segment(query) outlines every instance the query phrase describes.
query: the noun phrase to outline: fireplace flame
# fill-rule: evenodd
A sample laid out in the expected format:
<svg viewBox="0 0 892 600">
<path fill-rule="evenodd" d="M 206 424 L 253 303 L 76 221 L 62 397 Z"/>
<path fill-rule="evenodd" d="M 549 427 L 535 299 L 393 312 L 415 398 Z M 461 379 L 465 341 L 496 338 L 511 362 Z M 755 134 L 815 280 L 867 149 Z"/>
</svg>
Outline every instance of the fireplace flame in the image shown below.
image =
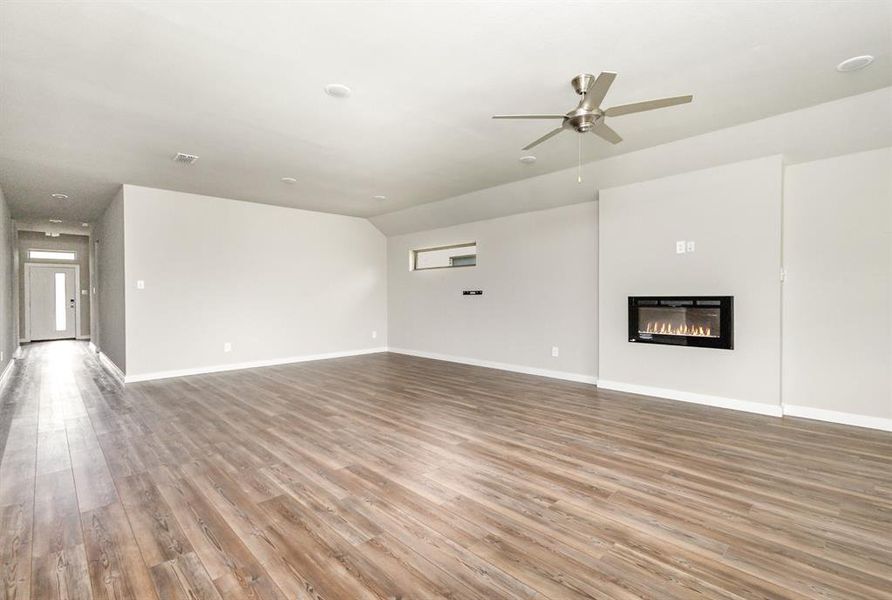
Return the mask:
<svg viewBox="0 0 892 600">
<path fill-rule="evenodd" d="M 647 323 L 644 333 L 671 335 L 679 335 L 705 337 L 718 337 L 712 335 L 710 327 L 684 324 L 674 326 L 668 322 L 663 322 L 658 321 Z"/>
</svg>

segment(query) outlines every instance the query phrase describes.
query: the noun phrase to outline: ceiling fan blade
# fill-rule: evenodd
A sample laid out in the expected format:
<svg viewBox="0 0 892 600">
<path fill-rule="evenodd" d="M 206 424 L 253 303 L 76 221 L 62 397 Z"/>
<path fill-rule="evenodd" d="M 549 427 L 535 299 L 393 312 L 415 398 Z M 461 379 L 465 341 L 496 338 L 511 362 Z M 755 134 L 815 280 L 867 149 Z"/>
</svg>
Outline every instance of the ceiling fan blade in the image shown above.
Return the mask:
<svg viewBox="0 0 892 600">
<path fill-rule="evenodd" d="M 517 115 L 494 115 L 492 119 L 562 119 L 567 117 L 562 114 L 519 114 Z"/>
<path fill-rule="evenodd" d="M 693 95 L 687 95 L 681 96 L 634 103 L 608 108 L 604 113 L 607 116 L 612 117 L 662 108 L 692 102 Z"/>
<path fill-rule="evenodd" d="M 523 150 L 528 150 L 538 145 L 565 130 L 563 127 L 558 127 L 524 147 Z"/>
<path fill-rule="evenodd" d="M 602 120 L 592 126 L 591 131 L 603 139 L 613 144 L 616 144 L 622 141 L 622 138 Z"/>
<path fill-rule="evenodd" d="M 590 111 L 599 107 L 604 98 L 617 75 L 615 72 L 602 72 L 590 88 L 585 93 L 578 107 Z"/>
</svg>

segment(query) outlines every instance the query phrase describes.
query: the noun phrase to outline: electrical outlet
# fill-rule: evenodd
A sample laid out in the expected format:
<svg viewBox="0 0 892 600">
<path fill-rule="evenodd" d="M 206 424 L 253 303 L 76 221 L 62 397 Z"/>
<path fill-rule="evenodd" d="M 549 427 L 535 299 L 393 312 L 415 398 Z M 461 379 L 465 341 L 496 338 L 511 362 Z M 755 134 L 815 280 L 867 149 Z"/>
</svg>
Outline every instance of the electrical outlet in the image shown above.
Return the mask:
<svg viewBox="0 0 892 600">
<path fill-rule="evenodd" d="M 558 357 L 559 355 L 559 347 L 555 346 L 553 346 L 551 352 L 552 357 Z"/>
<path fill-rule="evenodd" d="M 143 289 L 145 288 L 145 284 L 144 280 L 137 280 L 137 289 Z"/>
<path fill-rule="evenodd" d="M 376 339 L 377 337 L 377 331 L 375 330 L 373 330 L 371 334 L 372 339 Z"/>
<path fill-rule="evenodd" d="M 687 253 L 691 253 L 695 252 L 695 242 L 693 241 L 687 241 L 686 244 L 686 251 Z"/>
<path fill-rule="evenodd" d="M 678 254 L 682 254 L 686 252 L 686 242 L 682 240 L 683 241 L 676 241 L 676 253 Z"/>
<path fill-rule="evenodd" d="M 225 342 L 223 346 L 223 351 L 226 352 L 230 352 L 232 349 L 232 344 L 229 342 Z"/>
</svg>

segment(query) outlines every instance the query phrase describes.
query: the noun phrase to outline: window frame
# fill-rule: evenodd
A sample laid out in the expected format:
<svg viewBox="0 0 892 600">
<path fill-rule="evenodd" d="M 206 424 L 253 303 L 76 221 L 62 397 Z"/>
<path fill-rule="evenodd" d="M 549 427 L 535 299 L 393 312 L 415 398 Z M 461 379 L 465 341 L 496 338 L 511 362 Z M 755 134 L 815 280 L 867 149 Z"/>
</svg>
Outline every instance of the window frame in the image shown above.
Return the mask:
<svg viewBox="0 0 892 600">
<path fill-rule="evenodd" d="M 63 261 L 73 263 L 78 263 L 78 252 L 75 250 L 49 249 L 33 248 L 28 248 L 27 253 L 27 259 L 30 261 Z M 72 258 L 67 258 L 58 256 L 50 257 L 33 257 L 32 252 L 41 252 L 59 254 L 71 254 Z"/>
<path fill-rule="evenodd" d="M 450 269 L 476 267 L 478 254 L 477 250 L 478 242 L 468 242 L 439 246 L 412 249 L 410 252 L 410 271 L 418 271 Z M 458 248 L 469 248 L 472 247 L 476 250 L 473 255 L 475 258 L 474 264 L 470 264 L 448 265 L 432 267 L 418 267 L 418 257 L 419 253 Z M 473 256 L 468 254 L 451 257 L 450 259 L 455 258 Z"/>
</svg>

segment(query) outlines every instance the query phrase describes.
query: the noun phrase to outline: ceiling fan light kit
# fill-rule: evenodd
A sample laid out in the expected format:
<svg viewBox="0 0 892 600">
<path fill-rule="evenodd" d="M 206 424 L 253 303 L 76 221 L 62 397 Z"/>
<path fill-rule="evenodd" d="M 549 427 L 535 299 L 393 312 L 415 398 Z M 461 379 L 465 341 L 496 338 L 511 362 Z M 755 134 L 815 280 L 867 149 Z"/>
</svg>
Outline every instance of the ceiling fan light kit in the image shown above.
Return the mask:
<svg viewBox="0 0 892 600">
<path fill-rule="evenodd" d="M 573 130 L 581 134 L 590 132 L 615 145 L 623 140 L 605 121 L 605 117 L 615 117 L 688 103 L 694 99 L 692 95 L 672 97 L 628 104 L 602 109 L 601 105 L 617 74 L 609 71 L 600 73 L 597 77 L 591 74 L 580 74 L 571 79 L 571 86 L 582 98 L 575 108 L 564 114 L 539 114 L 495 115 L 493 119 L 562 119 L 561 125 L 525 146 L 522 150 L 528 150 L 567 130 Z"/>
</svg>

